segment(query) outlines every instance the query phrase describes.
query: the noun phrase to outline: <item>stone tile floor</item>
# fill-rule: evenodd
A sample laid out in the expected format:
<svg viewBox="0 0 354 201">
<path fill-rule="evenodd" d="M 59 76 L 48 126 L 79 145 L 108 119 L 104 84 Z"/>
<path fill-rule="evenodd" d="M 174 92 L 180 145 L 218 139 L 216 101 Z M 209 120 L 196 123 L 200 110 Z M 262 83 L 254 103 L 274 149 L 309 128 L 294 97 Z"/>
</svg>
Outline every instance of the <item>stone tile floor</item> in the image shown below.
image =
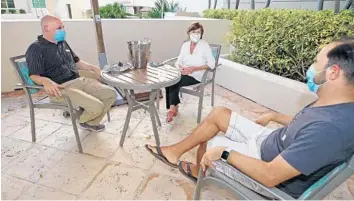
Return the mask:
<svg viewBox="0 0 354 201">
<path fill-rule="evenodd" d="M 148 115 L 142 111 L 134 112 L 130 125 L 124 147 L 120 148 L 118 144 L 127 110 L 126 106 L 115 107 L 111 110 L 112 122 L 105 121 L 107 128 L 105 132 L 97 133 L 80 130 L 84 154 L 78 153 L 70 120 L 63 117 L 61 110 L 36 110 L 37 143 L 31 143 L 29 111 L 22 93 L 17 91 L 10 93 L 2 94 L 1 139 L 1 183 L 2 199 L 38 199 L 55 199 L 59 200 L 82 199 L 163 199 L 176 200 L 193 199 L 194 184 L 179 174 L 177 170 L 170 168 L 153 158 L 144 150 L 143 145 L 147 143 L 154 143 L 152 128 Z M 191 96 L 185 95 L 182 100 L 183 103 L 180 108 L 180 114 L 172 124 L 164 123 L 165 115 L 164 100 L 161 101 L 160 117 L 163 123 L 159 131 L 162 144 L 171 144 L 184 138 L 196 125 L 197 99 Z M 215 105 L 228 107 L 251 120 L 268 111 L 268 109 L 227 90 L 217 86 Z M 354 176 L 327 197 L 327 199 L 353 199 L 354 191 Z M 209 186 L 203 193 L 202 199 L 236 199 L 232 194 L 214 186 Z M 210 89 L 206 93 L 203 112 L 204 117 L 212 108 L 210 104 Z M 182 157 L 193 162 L 195 149 L 191 152 Z M 274 128 L 279 125 L 272 124 L 269 126 Z"/>
</svg>

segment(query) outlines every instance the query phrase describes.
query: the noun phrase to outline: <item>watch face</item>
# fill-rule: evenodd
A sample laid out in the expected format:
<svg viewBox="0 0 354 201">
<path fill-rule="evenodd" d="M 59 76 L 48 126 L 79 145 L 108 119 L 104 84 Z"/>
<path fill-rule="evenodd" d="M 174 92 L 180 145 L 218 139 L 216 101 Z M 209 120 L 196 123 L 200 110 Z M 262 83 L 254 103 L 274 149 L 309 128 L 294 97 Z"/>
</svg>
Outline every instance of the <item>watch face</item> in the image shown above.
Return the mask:
<svg viewBox="0 0 354 201">
<path fill-rule="evenodd" d="M 227 160 L 229 155 L 229 152 L 227 151 L 223 151 L 221 158 L 225 160 Z"/>
</svg>

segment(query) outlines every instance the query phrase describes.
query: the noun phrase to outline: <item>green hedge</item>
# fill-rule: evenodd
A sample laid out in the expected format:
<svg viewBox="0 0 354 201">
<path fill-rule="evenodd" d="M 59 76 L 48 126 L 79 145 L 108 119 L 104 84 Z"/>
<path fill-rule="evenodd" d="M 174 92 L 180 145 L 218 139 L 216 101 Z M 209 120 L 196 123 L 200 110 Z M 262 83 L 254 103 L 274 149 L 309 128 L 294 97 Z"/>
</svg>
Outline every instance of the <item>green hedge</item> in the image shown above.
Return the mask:
<svg viewBox="0 0 354 201">
<path fill-rule="evenodd" d="M 320 11 L 280 9 L 263 9 L 254 11 L 222 10 L 208 10 L 204 11 L 204 17 L 222 19 L 233 19 L 231 30 L 228 36 L 228 41 L 236 48 L 230 55 L 231 60 L 278 75 L 303 82 L 305 81 L 305 74 L 307 67 L 312 64 L 317 53 L 321 47 L 333 40 L 345 36 L 354 36 L 354 11 L 346 10 L 338 14 L 331 11 Z"/>
<path fill-rule="evenodd" d="M 226 19 L 231 20 L 235 17 L 240 13 L 242 13 L 242 11 L 233 10 L 225 9 L 210 9 L 208 10 L 204 10 L 203 12 L 203 16 L 206 18 L 222 19 Z"/>
</svg>

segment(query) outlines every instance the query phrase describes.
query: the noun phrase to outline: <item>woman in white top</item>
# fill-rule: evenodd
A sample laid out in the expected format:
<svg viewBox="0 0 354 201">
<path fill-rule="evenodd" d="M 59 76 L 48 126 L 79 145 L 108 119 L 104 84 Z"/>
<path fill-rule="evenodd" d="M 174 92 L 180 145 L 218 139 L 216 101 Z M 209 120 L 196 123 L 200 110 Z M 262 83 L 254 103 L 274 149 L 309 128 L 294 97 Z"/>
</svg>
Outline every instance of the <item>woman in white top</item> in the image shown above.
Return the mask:
<svg viewBox="0 0 354 201">
<path fill-rule="evenodd" d="M 211 69 L 215 68 L 215 60 L 212 54 L 212 51 L 208 43 L 202 39 L 204 32 L 203 26 L 197 22 L 190 25 L 187 31 L 187 34 L 190 40 L 184 43 L 181 48 L 180 53 L 176 62 L 175 66 L 180 69 L 182 76 L 180 82 L 172 86 L 166 88 L 166 106 L 169 110 L 167 116 L 167 122 L 171 122 L 178 112 L 178 105 L 180 102 L 179 95 L 180 87 L 192 85 L 200 83 L 203 75 L 207 68 L 211 68 Z"/>
</svg>

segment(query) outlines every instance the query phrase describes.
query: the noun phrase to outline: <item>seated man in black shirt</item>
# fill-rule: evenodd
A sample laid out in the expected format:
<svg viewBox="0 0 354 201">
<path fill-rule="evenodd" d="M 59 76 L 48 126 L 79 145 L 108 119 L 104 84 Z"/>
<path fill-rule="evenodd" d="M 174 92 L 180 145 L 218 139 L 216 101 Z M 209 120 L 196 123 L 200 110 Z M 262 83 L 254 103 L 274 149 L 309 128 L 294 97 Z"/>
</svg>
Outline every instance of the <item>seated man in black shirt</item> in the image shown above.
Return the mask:
<svg viewBox="0 0 354 201">
<path fill-rule="evenodd" d="M 36 84 L 43 85 L 46 92 L 50 97 L 52 101 L 58 102 L 63 101 L 62 92 L 66 93 L 70 98 L 75 107 L 82 107 L 84 111 L 79 120 L 79 125 L 84 129 L 95 131 L 102 131 L 106 127 L 100 123 L 104 116 L 108 111 L 116 99 L 117 95 L 114 89 L 99 82 L 101 71 L 99 67 L 92 65 L 81 60 L 73 51 L 65 40 L 66 33 L 62 21 L 56 17 L 47 15 L 41 19 L 41 26 L 43 35 L 38 36 L 38 40 L 31 44 L 26 53 L 26 59 L 29 71 L 30 77 Z M 79 76 L 79 70 L 89 72 L 95 79 Z"/>
</svg>

